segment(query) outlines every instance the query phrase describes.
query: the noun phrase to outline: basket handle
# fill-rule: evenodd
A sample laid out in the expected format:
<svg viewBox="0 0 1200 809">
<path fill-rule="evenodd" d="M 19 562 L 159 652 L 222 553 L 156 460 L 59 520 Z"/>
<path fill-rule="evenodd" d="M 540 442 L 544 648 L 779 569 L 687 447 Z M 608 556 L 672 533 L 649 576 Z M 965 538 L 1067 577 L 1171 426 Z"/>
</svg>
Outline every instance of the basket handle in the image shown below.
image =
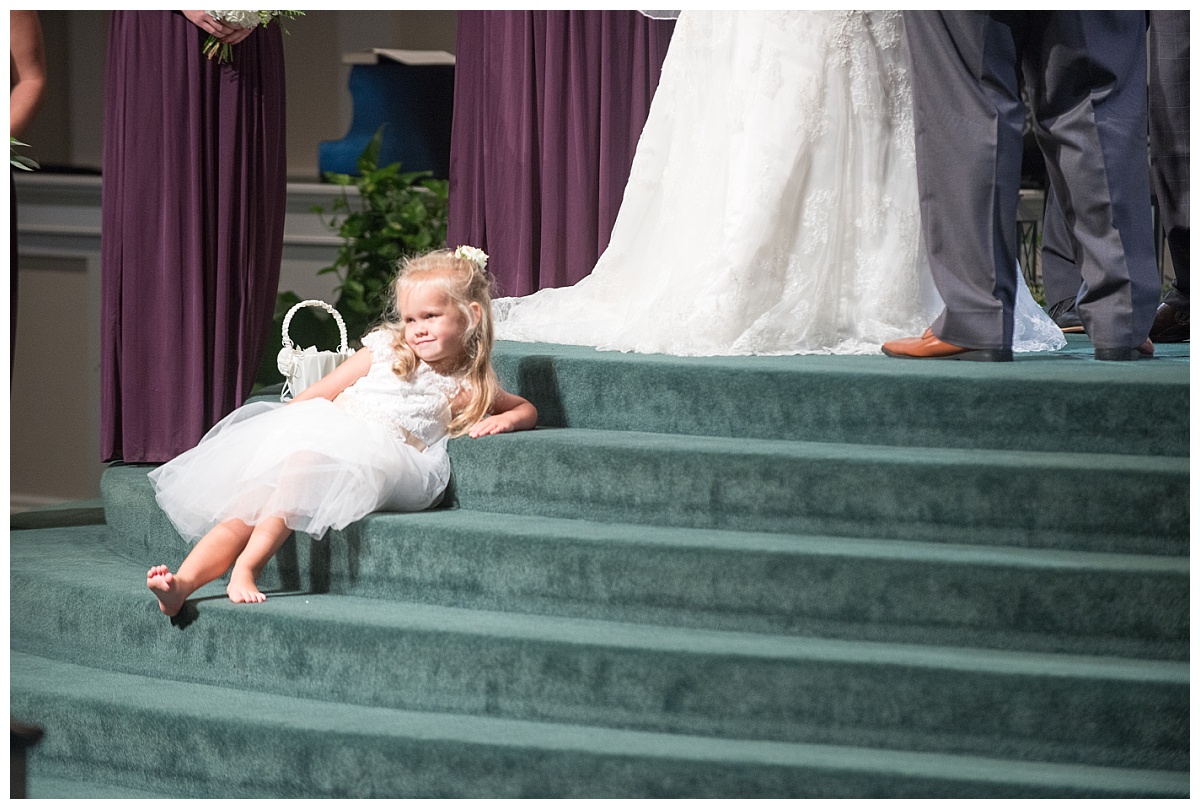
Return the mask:
<svg viewBox="0 0 1200 809">
<path fill-rule="evenodd" d="M 282 333 L 283 347 L 294 350 L 295 346 L 289 335 L 289 327 L 293 316 L 299 309 L 310 306 L 315 306 L 323 309 L 332 315 L 338 327 L 340 338 L 339 352 L 344 354 L 349 351 L 345 324 L 339 312 L 331 305 L 323 301 L 315 299 L 298 302 L 287 312 L 282 325 Z"/>
</svg>

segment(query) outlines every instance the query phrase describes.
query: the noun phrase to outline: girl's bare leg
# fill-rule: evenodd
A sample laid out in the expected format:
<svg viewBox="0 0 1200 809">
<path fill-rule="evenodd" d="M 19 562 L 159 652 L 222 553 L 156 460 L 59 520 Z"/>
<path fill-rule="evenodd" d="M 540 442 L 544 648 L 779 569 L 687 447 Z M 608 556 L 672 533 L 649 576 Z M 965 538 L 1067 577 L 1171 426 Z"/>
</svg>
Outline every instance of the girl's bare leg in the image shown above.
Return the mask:
<svg viewBox="0 0 1200 809">
<path fill-rule="evenodd" d="M 190 595 L 202 586 L 224 574 L 234 563 L 246 547 L 252 533 L 252 528 L 241 520 L 231 519 L 217 525 L 199 541 L 174 575 L 165 565 L 154 566 L 147 572 L 147 586 L 159 600 L 161 611 L 168 616 L 176 615 Z"/>
<path fill-rule="evenodd" d="M 280 517 L 271 517 L 261 521 L 257 524 L 233 566 L 227 591 L 229 598 L 235 602 L 261 602 L 266 600 L 266 596 L 257 588 L 256 581 L 266 564 L 270 560 L 292 533 Z"/>
</svg>

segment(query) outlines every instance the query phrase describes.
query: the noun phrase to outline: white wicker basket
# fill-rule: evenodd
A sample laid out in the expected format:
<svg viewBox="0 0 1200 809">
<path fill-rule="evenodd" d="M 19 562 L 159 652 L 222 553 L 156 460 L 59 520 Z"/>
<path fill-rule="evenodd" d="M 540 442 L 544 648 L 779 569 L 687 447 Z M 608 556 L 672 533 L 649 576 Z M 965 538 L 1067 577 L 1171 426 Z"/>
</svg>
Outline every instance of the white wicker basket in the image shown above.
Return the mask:
<svg viewBox="0 0 1200 809">
<path fill-rule="evenodd" d="M 311 299 L 296 303 L 287 313 L 282 323 L 282 335 L 283 345 L 278 355 L 277 366 L 285 378 L 285 384 L 280 397 L 283 402 L 289 400 L 326 375 L 355 353 L 348 345 L 346 329 L 343 319 L 334 307 L 321 300 Z M 301 349 L 296 346 L 289 335 L 290 322 L 297 311 L 310 306 L 322 308 L 332 315 L 338 327 L 340 339 L 340 346 L 335 351 L 320 351 L 313 347 Z"/>
</svg>

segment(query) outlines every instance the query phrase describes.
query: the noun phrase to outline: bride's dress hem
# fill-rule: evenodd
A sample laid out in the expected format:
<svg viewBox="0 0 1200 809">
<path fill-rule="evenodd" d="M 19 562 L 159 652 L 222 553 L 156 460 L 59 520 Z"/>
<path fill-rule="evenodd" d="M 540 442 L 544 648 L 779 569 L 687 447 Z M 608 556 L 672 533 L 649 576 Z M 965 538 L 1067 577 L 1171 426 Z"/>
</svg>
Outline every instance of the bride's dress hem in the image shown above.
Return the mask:
<svg viewBox="0 0 1200 809">
<path fill-rule="evenodd" d="M 921 240 L 912 114 L 903 23 L 900 12 L 688 12 L 680 14 L 609 244 L 590 275 L 574 285 L 495 301 L 497 339 L 591 346 L 602 350 L 683 356 L 781 356 L 811 354 L 880 354 L 884 341 L 920 334 L 942 311 Z M 1020 284 L 1014 351 L 1057 350 L 1066 339 Z"/>
</svg>

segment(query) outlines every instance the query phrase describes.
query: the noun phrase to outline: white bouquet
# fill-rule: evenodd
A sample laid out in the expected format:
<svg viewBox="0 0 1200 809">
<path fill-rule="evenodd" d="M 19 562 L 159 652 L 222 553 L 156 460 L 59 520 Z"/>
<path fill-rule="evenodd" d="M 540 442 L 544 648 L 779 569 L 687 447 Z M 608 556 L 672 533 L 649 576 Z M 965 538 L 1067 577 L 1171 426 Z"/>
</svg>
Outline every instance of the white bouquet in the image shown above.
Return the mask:
<svg viewBox="0 0 1200 809">
<path fill-rule="evenodd" d="M 265 26 L 277 17 L 292 19 L 303 15 L 304 11 L 289 11 L 267 10 L 262 11 L 246 10 L 206 10 L 207 14 L 214 19 L 242 28 L 253 28 L 261 24 Z M 216 58 L 218 62 L 227 62 L 232 60 L 232 45 L 223 43 L 211 34 L 206 39 L 202 49 L 209 59 Z"/>
</svg>

